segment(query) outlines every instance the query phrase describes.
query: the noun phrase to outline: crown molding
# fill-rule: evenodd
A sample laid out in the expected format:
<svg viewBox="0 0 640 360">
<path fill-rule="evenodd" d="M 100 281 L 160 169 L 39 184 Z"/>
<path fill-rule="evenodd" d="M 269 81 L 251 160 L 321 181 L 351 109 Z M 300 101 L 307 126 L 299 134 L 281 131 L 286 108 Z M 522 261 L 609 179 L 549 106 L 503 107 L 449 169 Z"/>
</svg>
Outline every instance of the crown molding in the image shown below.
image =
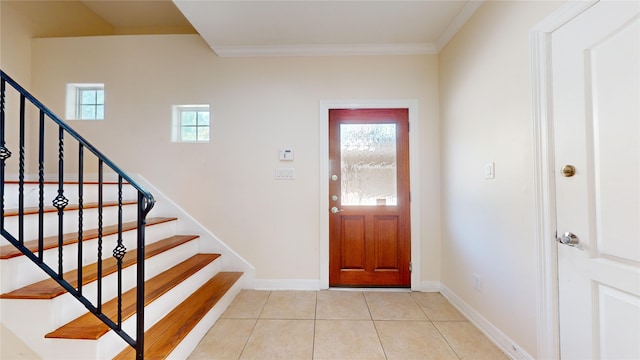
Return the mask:
<svg viewBox="0 0 640 360">
<path fill-rule="evenodd" d="M 436 52 L 438 52 L 448 44 L 448 43 L 455 35 L 464 25 L 484 2 L 484 0 L 480 0 L 478 1 L 469 1 L 463 8 L 460 12 L 449 25 L 437 40 L 435 44 Z"/>
<path fill-rule="evenodd" d="M 422 55 L 437 54 L 436 45 L 432 43 L 408 43 L 404 44 L 343 44 L 321 45 L 290 45 L 268 46 L 212 46 L 213 51 L 220 57 L 254 57 L 311 56 L 345 56 L 368 55 Z"/>
</svg>

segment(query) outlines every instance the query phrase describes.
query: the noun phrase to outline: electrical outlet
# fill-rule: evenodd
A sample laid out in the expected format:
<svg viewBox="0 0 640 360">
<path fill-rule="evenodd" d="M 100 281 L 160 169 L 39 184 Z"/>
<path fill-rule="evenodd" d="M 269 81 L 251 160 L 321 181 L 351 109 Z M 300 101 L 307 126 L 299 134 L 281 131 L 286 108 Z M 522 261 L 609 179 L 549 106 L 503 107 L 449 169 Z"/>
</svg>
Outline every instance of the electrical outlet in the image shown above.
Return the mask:
<svg viewBox="0 0 640 360">
<path fill-rule="evenodd" d="M 480 292 L 482 291 L 482 280 L 481 276 L 475 273 L 473 275 L 473 283 L 474 289 L 475 289 Z"/>
</svg>

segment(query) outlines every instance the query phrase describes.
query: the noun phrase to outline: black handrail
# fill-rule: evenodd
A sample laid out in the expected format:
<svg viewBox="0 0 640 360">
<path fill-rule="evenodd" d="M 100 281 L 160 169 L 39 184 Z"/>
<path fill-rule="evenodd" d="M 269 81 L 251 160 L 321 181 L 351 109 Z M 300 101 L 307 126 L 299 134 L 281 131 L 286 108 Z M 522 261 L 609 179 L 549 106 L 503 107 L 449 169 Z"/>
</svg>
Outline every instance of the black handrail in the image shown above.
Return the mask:
<svg viewBox="0 0 640 360">
<path fill-rule="evenodd" d="M 0 162 L 0 197 L 2 204 L 0 215 L 0 231 L 5 238 L 43 270 L 135 349 L 137 359 L 144 359 L 144 262 L 146 217 L 156 202 L 151 194 L 92 145 L 3 71 L 0 70 Z M 118 278 L 118 312 L 116 322 L 102 313 L 102 285 L 101 281 L 102 243 L 103 169 L 105 165 L 118 175 L 118 232 L 117 245 L 113 252 L 118 264 L 117 274 Z M 97 304 L 95 305 L 83 295 L 82 280 L 82 271 L 83 203 L 84 167 L 85 149 L 94 154 L 98 161 L 98 283 Z M 135 340 L 122 329 L 122 283 L 122 260 L 126 251 L 122 243 L 122 191 L 123 181 L 137 190 L 137 230 L 136 329 Z M 79 143 L 78 162 L 78 281 L 77 290 L 63 277 L 63 223 L 64 209 L 70 201 L 64 197 L 64 142 L 65 133 Z M 39 123 L 38 127 L 39 145 L 38 153 L 39 201 L 38 248 L 37 255 L 24 245 L 24 228 L 25 142 L 25 103 L 26 99 L 39 110 Z M 57 272 L 43 261 L 43 218 L 44 200 L 45 116 L 58 125 L 58 193 L 52 204 L 58 209 L 58 267 Z M 19 137 L 18 222 L 18 238 L 5 229 L 5 172 L 6 162 L 13 154 L 6 146 L 6 122 L 5 115 L 7 83 L 20 94 Z"/>
</svg>

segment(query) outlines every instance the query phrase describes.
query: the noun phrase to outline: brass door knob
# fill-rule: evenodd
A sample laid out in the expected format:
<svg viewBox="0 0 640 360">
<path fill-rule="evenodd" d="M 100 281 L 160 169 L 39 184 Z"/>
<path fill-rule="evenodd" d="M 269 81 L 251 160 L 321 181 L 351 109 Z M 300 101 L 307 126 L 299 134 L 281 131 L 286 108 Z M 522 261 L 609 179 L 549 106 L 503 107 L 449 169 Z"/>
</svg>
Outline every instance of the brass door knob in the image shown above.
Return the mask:
<svg viewBox="0 0 640 360">
<path fill-rule="evenodd" d="M 576 172 L 576 168 L 574 166 L 570 165 L 565 165 L 561 170 L 561 172 L 562 176 L 566 177 L 570 177 L 574 176 Z"/>
</svg>

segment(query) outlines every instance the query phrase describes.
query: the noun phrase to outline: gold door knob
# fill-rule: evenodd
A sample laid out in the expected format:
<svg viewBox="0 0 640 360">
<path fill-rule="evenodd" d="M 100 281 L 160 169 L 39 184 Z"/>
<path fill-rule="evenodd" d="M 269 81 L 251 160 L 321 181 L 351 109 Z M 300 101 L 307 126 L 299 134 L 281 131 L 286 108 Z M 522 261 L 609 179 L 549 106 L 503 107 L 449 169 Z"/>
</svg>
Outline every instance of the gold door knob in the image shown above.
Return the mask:
<svg viewBox="0 0 640 360">
<path fill-rule="evenodd" d="M 574 176 L 576 172 L 576 168 L 574 166 L 570 165 L 565 165 L 561 170 L 561 172 L 562 176 L 566 177 L 570 177 Z"/>
</svg>

